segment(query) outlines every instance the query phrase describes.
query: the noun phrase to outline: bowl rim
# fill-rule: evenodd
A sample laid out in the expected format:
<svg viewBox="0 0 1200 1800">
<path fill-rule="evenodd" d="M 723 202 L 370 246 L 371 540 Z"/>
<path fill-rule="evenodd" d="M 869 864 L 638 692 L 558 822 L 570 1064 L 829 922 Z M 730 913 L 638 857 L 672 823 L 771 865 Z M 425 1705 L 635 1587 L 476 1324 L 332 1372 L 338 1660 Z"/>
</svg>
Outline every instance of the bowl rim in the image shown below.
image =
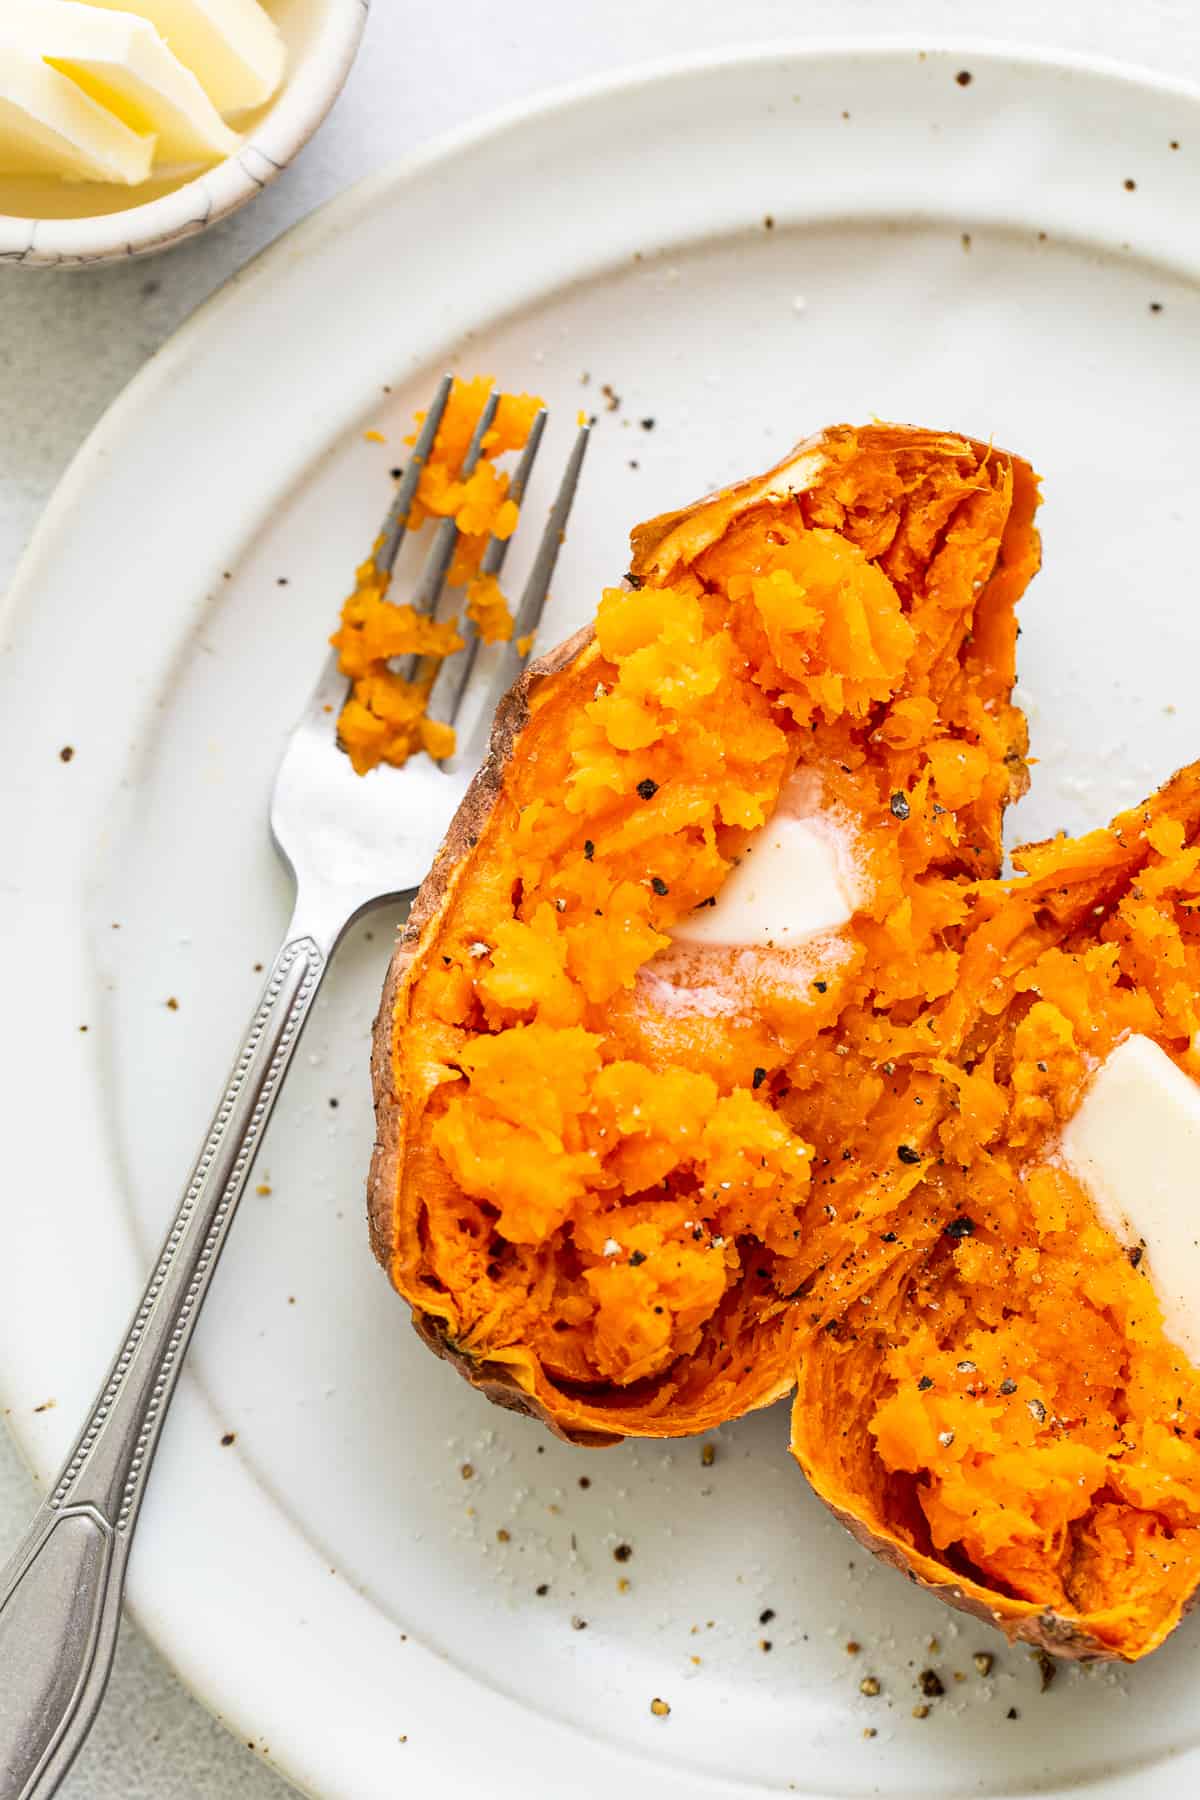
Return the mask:
<svg viewBox="0 0 1200 1800">
<path fill-rule="evenodd" d="M 286 167 L 324 120 L 347 79 L 367 22 L 371 0 L 329 0 L 314 43 L 284 85 L 277 100 L 236 152 L 167 193 L 139 205 L 97 216 L 61 219 L 32 218 L 0 212 L 0 265 L 49 267 L 78 266 L 151 253 L 192 237 L 246 203 Z"/>
</svg>

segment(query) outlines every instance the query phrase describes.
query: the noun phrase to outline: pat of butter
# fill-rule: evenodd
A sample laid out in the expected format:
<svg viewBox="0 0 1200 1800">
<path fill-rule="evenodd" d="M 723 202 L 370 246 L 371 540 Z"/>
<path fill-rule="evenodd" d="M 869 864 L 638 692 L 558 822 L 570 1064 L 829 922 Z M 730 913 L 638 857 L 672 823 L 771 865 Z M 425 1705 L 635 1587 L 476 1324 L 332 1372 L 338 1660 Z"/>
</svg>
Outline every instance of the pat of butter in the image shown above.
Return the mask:
<svg viewBox="0 0 1200 1800">
<path fill-rule="evenodd" d="M 139 133 L 107 111 L 65 75 L 50 66 L 16 37 L 12 19 L 0 21 L 0 172 L 7 174 L 54 174 L 74 179 L 137 185 L 150 174 L 156 141 L 153 135 Z"/>
<path fill-rule="evenodd" d="M 1126 1245 L 1144 1244 L 1148 1268 L 1162 1308 L 1166 1333 L 1195 1362 L 1200 1362 L 1200 1089 L 1153 1040 L 1135 1034 L 1116 1048 L 1099 1069 L 1062 1134 L 1062 1159 L 1088 1192 L 1103 1223 Z"/>
<path fill-rule="evenodd" d="M 677 941 L 712 945 L 786 948 L 847 924 L 855 909 L 854 883 L 845 866 L 847 860 L 839 827 L 819 815 L 802 817 L 780 812 L 751 839 L 739 863 L 731 870 L 712 905 L 698 908 L 675 925 L 673 935 Z"/>
<path fill-rule="evenodd" d="M 223 114 L 238 113 L 261 106 L 273 96 L 283 79 L 287 49 L 277 26 L 257 0 L 89 0 L 89 4 L 138 16 L 154 25 L 176 57 L 193 73 L 217 110 Z"/>
<path fill-rule="evenodd" d="M 182 65 L 147 19 L 63 0 L 37 6 L 28 26 L 28 41 L 49 63 L 80 86 L 95 101 L 136 132 L 156 135 L 158 163 L 211 162 L 235 152 L 241 139 L 224 121 L 193 73 Z"/>
</svg>

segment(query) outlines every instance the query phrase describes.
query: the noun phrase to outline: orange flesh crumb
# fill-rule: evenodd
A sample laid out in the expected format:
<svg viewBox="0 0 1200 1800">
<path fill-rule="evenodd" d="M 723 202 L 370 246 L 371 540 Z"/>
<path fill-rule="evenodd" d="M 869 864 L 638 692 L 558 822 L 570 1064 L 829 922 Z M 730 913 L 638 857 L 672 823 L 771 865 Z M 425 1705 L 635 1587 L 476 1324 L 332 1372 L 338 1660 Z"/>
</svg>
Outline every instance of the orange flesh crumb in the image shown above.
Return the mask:
<svg viewBox="0 0 1200 1800">
<path fill-rule="evenodd" d="M 463 646 L 456 619 L 435 622 L 388 598 L 390 577 L 369 560 L 357 570 L 355 589 L 343 605 L 340 628 L 331 639 L 352 688 L 338 720 L 338 738 L 357 773 L 364 774 L 382 762 L 400 766 L 419 750 L 441 760 L 454 752 L 454 729 L 426 715 L 430 694 L 442 660 Z M 493 383 L 485 378 L 454 382 L 433 450 L 422 471 L 407 527 L 414 532 L 428 519 L 455 518 L 460 534 L 447 585 L 466 589 L 466 611 L 485 643 L 507 641 L 512 632 L 512 618 L 498 582 L 478 570 L 489 537 L 510 538 L 517 524 L 518 506 L 509 496 L 509 476 L 495 466 L 497 458 L 523 447 L 542 401 L 529 396 L 502 395 L 478 465 L 466 481 L 458 473 Z M 405 680 L 391 663 L 410 654 L 422 658 L 415 680 Z"/>
<path fill-rule="evenodd" d="M 886 1086 L 876 1067 L 928 998 L 953 989 L 957 963 L 939 936 L 963 917 L 967 874 L 996 872 L 1002 804 L 1022 775 L 1023 721 L 1008 703 L 1015 637 L 1012 604 L 1037 564 L 1029 470 L 961 440 L 883 427 L 829 435 L 827 472 L 802 496 L 755 507 L 667 582 L 605 593 L 592 647 L 540 687 L 486 830 L 456 870 L 451 903 L 411 974 L 396 1020 L 396 1089 L 406 1103 L 408 1146 L 396 1212 L 395 1282 L 468 1354 L 520 1368 L 533 1391 L 571 1400 L 584 1429 L 691 1432 L 791 1389 L 797 1294 L 820 1268 L 833 1162 Z M 823 965 L 799 979 L 786 958 L 750 953 L 737 972 L 742 1001 L 728 1014 L 648 1002 L 675 921 L 710 898 L 799 768 L 853 824 L 866 901 Z"/>
<path fill-rule="evenodd" d="M 958 996 L 928 1010 L 928 1051 L 901 1050 L 893 1060 L 890 1134 L 876 1139 L 919 1148 L 918 1184 L 884 1222 L 894 1235 L 893 1264 L 855 1303 L 839 1308 L 832 1279 L 825 1318 L 806 1312 L 792 1445 L 819 1491 L 874 1533 L 903 1547 L 925 1578 L 958 1584 L 1018 1628 L 1050 1608 L 1102 1648 L 1131 1659 L 1155 1647 L 1173 1626 L 1200 1577 L 1200 1374 L 1166 1336 L 1149 1269 L 1100 1225 L 1085 1191 L 1055 1157 L 1056 1137 L 1102 1058 L 1132 1032 L 1152 1037 L 1194 1078 L 1200 1078 L 1200 1057 L 1192 1047 L 1200 988 L 1200 766 L 1192 767 L 1150 802 L 1076 844 L 1062 839 L 1022 854 L 1028 880 L 981 887 L 961 953 Z M 868 1251 L 869 1228 L 861 1214 L 840 1235 L 836 1255 L 844 1271 Z"/>
</svg>

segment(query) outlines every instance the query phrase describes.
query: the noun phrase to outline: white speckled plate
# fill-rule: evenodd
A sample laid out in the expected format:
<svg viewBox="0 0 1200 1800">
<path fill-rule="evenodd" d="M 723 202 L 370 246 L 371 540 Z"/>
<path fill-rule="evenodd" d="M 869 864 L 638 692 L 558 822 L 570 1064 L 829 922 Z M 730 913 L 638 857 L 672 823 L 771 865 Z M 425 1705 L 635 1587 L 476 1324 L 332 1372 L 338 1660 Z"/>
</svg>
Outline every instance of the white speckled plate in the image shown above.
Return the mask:
<svg viewBox="0 0 1200 1800">
<path fill-rule="evenodd" d="M 1021 655 L 1039 765 L 1013 830 L 1024 837 L 1100 819 L 1200 749 L 1200 641 L 1193 552 L 1200 467 L 1200 107 L 1196 93 L 1116 70 L 989 50 L 891 47 L 691 62 L 570 93 L 424 152 L 330 208 L 248 270 L 156 357 L 79 455 L 27 556 L 4 623 L 0 691 L 7 1078 L 0 1270 L 0 1386 L 14 1432 L 43 1479 L 66 1445 L 141 1277 L 288 909 L 264 823 L 270 773 L 348 579 L 382 509 L 407 416 L 447 362 L 548 395 L 560 447 L 580 406 L 599 410 L 598 432 L 551 608 L 555 635 L 573 626 L 622 567 L 629 523 L 773 459 L 792 439 L 827 421 L 878 414 L 996 435 L 1045 472 L 1047 569 L 1028 599 Z M 367 1251 L 362 1186 L 371 1141 L 366 1040 L 395 920 L 377 917 L 341 953 L 248 1197 L 165 1441 L 134 1561 L 131 1603 L 195 1692 L 299 1783 L 327 1800 L 554 1796 L 961 1796 L 1074 1790 L 1184 1800 L 1200 1783 L 1200 1631 L 1193 1623 L 1131 1675 L 1063 1671 L 1044 1695 L 1031 1661 L 869 1563 L 811 1499 L 787 1458 L 784 1408 L 720 1431 L 710 1466 L 695 1442 L 576 1452 L 486 1403 L 422 1350 Z M 919 1720 L 916 1675 L 930 1665 L 948 1692 Z"/>
</svg>

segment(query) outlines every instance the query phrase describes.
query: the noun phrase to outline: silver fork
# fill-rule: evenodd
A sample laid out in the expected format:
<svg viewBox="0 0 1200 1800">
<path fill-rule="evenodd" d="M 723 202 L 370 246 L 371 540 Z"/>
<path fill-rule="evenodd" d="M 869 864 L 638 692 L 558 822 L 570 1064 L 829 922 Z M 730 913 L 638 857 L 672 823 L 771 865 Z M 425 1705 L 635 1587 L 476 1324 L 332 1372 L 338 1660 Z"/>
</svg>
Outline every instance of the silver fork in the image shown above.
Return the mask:
<svg viewBox="0 0 1200 1800">
<path fill-rule="evenodd" d="M 278 769 L 270 812 L 271 834 L 297 885 L 294 913 L 182 1199 L 132 1321 L 76 1443 L 25 1537 L 0 1575 L 0 1800 L 46 1800 L 55 1793 L 92 1726 L 107 1684 L 119 1628 L 121 1600 L 130 1545 L 159 1437 L 207 1289 L 305 1022 L 336 946 L 350 924 L 369 909 L 411 893 L 426 873 L 472 770 L 470 754 L 444 766 L 416 758 L 402 773 L 357 777 L 335 742 L 335 721 L 347 688 L 334 655 L 329 660 Z M 587 447 L 586 425 L 576 438 L 518 609 L 517 633 L 532 632 L 540 618 Z M 376 564 L 392 572 L 423 467 L 433 447 L 452 384 L 448 375 L 440 384 L 382 529 Z M 451 519 L 440 524 L 411 600 L 430 613 L 438 603 L 454 549 L 456 530 Z M 457 718 L 475 659 L 475 632 L 467 627 L 468 646 L 448 682 L 448 722 Z M 481 715 L 482 725 L 526 659 L 510 644 Z M 546 425 L 540 413 L 513 479 L 513 497 L 522 498 Z M 484 570 L 498 574 L 508 545 L 495 538 L 486 546 Z M 463 466 L 469 473 L 492 417 L 485 413 Z"/>
</svg>

